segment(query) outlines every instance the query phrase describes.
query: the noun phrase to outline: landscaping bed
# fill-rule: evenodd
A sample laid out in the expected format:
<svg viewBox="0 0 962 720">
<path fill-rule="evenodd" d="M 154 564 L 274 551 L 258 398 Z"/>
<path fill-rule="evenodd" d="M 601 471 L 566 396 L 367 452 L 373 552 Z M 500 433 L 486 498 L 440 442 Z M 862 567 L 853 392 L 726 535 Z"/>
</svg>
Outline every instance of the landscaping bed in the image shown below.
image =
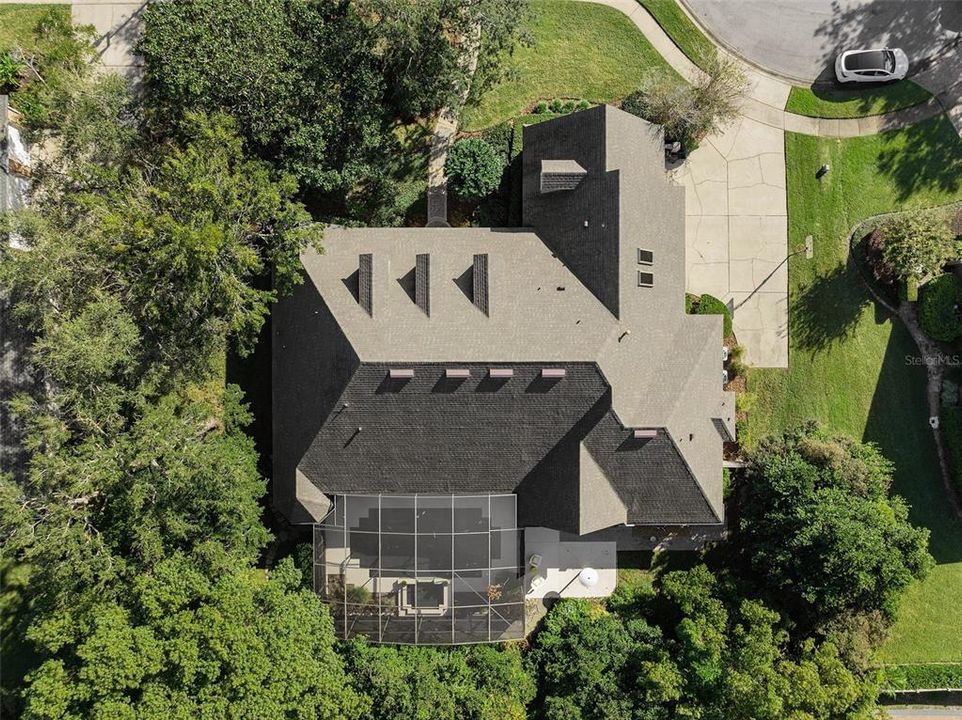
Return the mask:
<svg viewBox="0 0 962 720">
<path fill-rule="evenodd" d="M 956 600 L 962 593 L 962 522 L 955 518 L 945 496 L 935 446 L 927 418 L 925 366 L 915 360 L 920 354 L 906 328 L 875 303 L 849 255 L 848 235 L 858 220 L 904 207 L 940 205 L 962 197 L 962 143 L 947 119 L 941 116 L 904 129 L 871 136 L 838 140 L 786 133 L 786 156 L 790 247 L 802 247 L 807 234 L 815 238 L 815 259 L 796 256 L 789 261 L 790 369 L 751 369 L 748 380 L 755 398 L 741 442 L 753 442 L 810 418 L 856 439 L 875 442 L 896 467 L 894 491 L 910 502 L 912 522 L 931 529 L 930 549 L 938 564 L 925 581 L 913 585 L 906 594 L 900 616 L 879 655 L 881 661 L 895 663 L 962 661 L 962 605 Z M 832 171 L 817 180 L 814 171 L 828 163 Z"/>
</svg>

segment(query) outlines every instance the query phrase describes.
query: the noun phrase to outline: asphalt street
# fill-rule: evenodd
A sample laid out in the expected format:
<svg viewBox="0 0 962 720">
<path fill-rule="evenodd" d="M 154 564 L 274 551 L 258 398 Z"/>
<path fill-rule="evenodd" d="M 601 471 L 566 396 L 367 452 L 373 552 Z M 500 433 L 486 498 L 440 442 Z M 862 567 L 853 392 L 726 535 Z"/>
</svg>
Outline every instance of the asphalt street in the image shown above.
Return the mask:
<svg viewBox="0 0 962 720">
<path fill-rule="evenodd" d="M 682 0 L 691 13 L 721 42 L 748 60 L 764 68 L 794 80 L 806 83 L 831 77 L 834 58 L 841 50 L 874 47 L 901 47 L 909 56 L 913 71 L 921 70 L 949 44 L 962 41 L 962 0 Z"/>
</svg>

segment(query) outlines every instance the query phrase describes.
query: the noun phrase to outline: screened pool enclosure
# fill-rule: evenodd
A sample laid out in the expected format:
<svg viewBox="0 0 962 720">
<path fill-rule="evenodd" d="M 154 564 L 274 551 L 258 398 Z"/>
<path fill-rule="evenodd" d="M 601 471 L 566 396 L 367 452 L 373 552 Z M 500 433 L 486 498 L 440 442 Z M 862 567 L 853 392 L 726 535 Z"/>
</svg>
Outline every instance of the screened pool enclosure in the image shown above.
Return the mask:
<svg viewBox="0 0 962 720">
<path fill-rule="evenodd" d="M 361 633 L 377 643 L 454 644 L 520 639 L 525 635 L 524 575 L 521 557 L 521 532 L 516 525 L 516 499 L 515 495 L 335 495 L 330 513 L 314 527 L 314 589 L 330 603 L 336 632 L 345 639 Z"/>
</svg>

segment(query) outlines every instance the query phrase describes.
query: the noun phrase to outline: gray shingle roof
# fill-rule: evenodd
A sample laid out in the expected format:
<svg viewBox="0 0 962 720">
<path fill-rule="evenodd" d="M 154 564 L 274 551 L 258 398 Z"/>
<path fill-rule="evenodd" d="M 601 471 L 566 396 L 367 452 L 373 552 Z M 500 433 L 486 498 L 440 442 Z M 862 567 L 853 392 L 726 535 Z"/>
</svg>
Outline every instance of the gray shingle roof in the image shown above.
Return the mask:
<svg viewBox="0 0 962 720">
<path fill-rule="evenodd" d="M 286 474 L 297 468 L 326 492 L 517 492 L 521 520 L 581 532 L 622 516 L 637 524 L 712 523 L 722 518 L 720 425 L 733 434 L 734 396 L 721 390 L 721 318 L 684 314 L 684 194 L 665 179 L 661 130 L 611 107 L 598 107 L 524 129 L 524 229 L 379 228 L 327 230 L 323 256 L 309 250 L 302 258 L 314 298 L 307 309 L 295 299 L 281 301 L 274 312 L 275 482 L 282 494 Z M 574 189 L 541 193 L 542 160 L 564 167 L 577 163 L 586 173 Z M 321 417 L 288 418 L 315 390 L 313 383 L 330 383 L 339 399 L 316 405 Z M 489 365 L 513 366 L 516 376 L 494 392 L 485 392 L 480 374 Z M 447 367 L 471 368 L 472 377 L 447 394 L 435 386 Z M 544 366 L 568 371 L 547 393 L 526 391 Z M 360 256 L 370 255 L 371 314 L 359 294 Z M 414 377 L 396 391 L 381 384 L 390 367 L 415 369 Z M 656 438 L 636 447 L 623 442 L 634 427 L 660 428 Z M 309 448 L 283 436 L 297 422 L 312 427 Z M 304 332 L 305 312 L 314 312 L 323 328 L 337 327 L 330 343 L 323 332 Z M 416 266 L 430 265 L 429 287 L 409 288 Z M 638 287 L 638 268 L 654 273 L 654 287 Z M 652 265 L 638 265 L 638 248 L 652 252 Z M 595 506 L 584 496 L 598 494 Z"/>
</svg>

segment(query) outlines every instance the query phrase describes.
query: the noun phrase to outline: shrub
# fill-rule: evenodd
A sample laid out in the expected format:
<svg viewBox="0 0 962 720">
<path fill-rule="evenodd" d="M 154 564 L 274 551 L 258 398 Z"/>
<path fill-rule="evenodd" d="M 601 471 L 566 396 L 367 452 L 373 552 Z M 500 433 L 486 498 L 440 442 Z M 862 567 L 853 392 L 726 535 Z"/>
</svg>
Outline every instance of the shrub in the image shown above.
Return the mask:
<svg viewBox="0 0 962 720">
<path fill-rule="evenodd" d="M 545 114 L 549 112 L 549 108 L 548 103 L 544 101 L 539 101 L 536 105 L 533 111 L 536 114 Z"/>
<path fill-rule="evenodd" d="M 938 664 L 898 665 L 883 667 L 883 689 L 899 690 L 918 689 L 962 689 L 962 664 Z"/>
<path fill-rule="evenodd" d="M 702 294 L 698 303 L 696 314 L 703 315 L 721 315 L 724 317 L 723 328 L 723 337 L 726 338 L 732 335 L 732 319 L 730 310 L 721 300 L 708 294 Z"/>
<path fill-rule="evenodd" d="M 666 141 L 680 141 L 686 152 L 690 152 L 708 135 L 718 130 L 738 116 L 740 99 L 748 92 L 748 78 L 737 62 L 723 58 L 714 58 L 707 70 L 708 74 L 691 85 L 680 83 L 675 76 L 664 73 L 653 73 L 642 87 L 623 100 L 622 109 L 664 127 Z"/>
<path fill-rule="evenodd" d="M 959 307 L 962 302 L 962 281 L 954 274 L 943 274 L 927 284 L 923 288 L 919 305 L 920 324 L 924 332 L 933 339 L 948 342 L 962 336 L 962 321 L 959 316 Z"/>
<path fill-rule="evenodd" d="M 5 92 L 16 87 L 19 83 L 21 74 L 26 67 L 23 62 L 14 58 L 9 53 L 0 55 L 0 92 Z"/>
<path fill-rule="evenodd" d="M 884 260 L 901 279 L 912 277 L 919 279 L 940 271 L 945 262 L 952 258 L 955 253 L 954 240 L 948 224 L 942 214 L 935 212 L 919 209 L 900 213 L 888 219 L 879 227 L 884 240 Z"/>
<path fill-rule="evenodd" d="M 479 138 L 472 138 L 458 141 L 451 149 L 445 164 L 445 169 L 451 189 L 457 195 L 468 200 L 479 200 L 492 192 L 498 187 L 504 167 L 504 161 L 489 143 Z"/>
<path fill-rule="evenodd" d="M 568 100 L 563 103 L 562 108 L 562 112 L 567 114 L 572 112 L 575 110 L 576 104 L 574 100 Z"/>
<path fill-rule="evenodd" d="M 589 109 L 591 107 L 591 103 L 586 99 L 582 99 L 576 104 L 576 109 L 581 110 Z"/>
<path fill-rule="evenodd" d="M 697 296 L 690 293 L 685 293 L 685 308 L 687 314 L 693 314 L 697 305 Z"/>
<path fill-rule="evenodd" d="M 485 129 L 482 134 L 482 139 L 494 148 L 497 153 L 507 162 L 510 156 L 512 138 L 514 130 L 512 124 L 508 122 L 504 122 Z"/>
<path fill-rule="evenodd" d="M 729 370 L 732 378 L 739 376 L 745 377 L 747 374 L 747 366 L 744 360 L 744 346 L 737 344 L 730 348 L 729 355 Z"/>
<path fill-rule="evenodd" d="M 958 492 L 962 494 L 962 405 L 952 407 L 943 407 L 940 420 L 941 431 L 946 444 L 953 484 Z"/>
<path fill-rule="evenodd" d="M 559 114 L 563 111 L 563 105 L 562 100 L 556 98 L 551 101 L 549 105 L 549 109 L 552 113 Z"/>
</svg>

